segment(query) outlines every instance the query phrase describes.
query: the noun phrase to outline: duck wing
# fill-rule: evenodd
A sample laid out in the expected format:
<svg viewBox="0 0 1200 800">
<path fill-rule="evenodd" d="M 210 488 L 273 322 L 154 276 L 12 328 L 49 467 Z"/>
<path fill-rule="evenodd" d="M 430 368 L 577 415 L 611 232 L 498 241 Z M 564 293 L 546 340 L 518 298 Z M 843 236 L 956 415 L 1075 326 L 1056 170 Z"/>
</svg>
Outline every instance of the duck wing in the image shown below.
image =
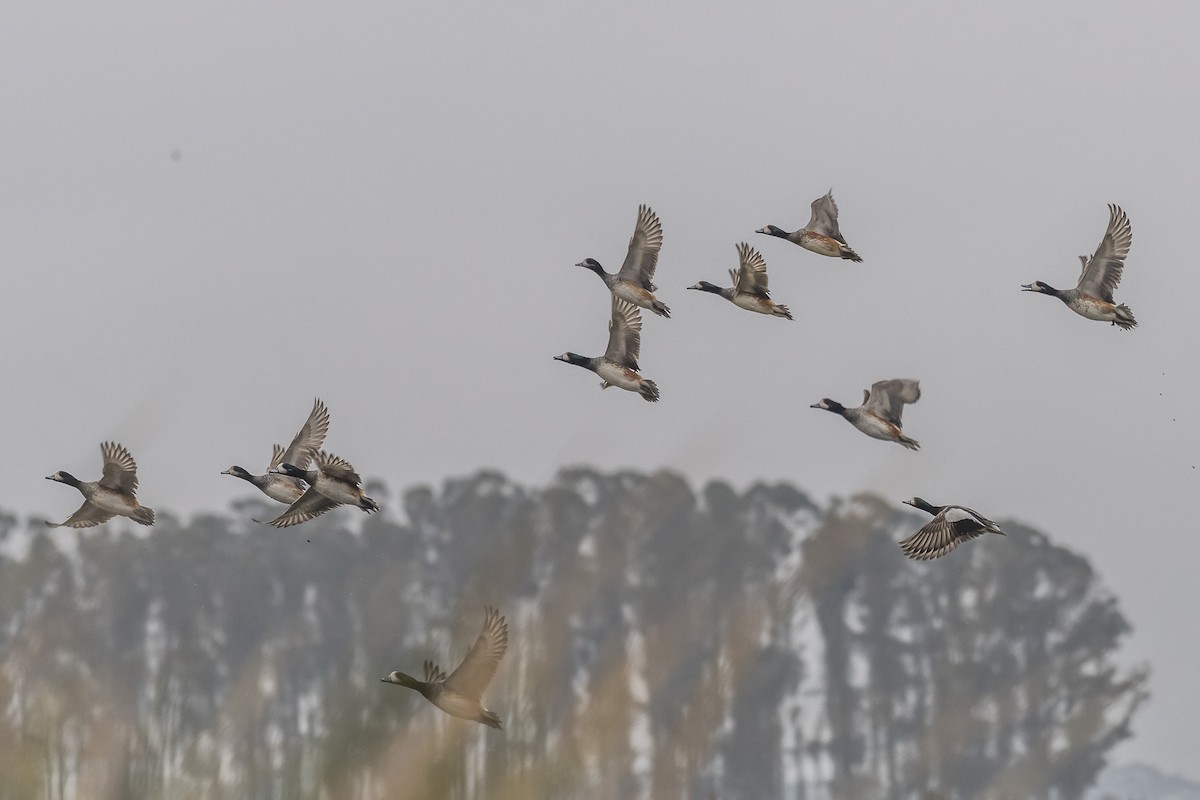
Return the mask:
<svg viewBox="0 0 1200 800">
<path fill-rule="evenodd" d="M 618 273 L 619 278 L 640 285 L 648 291 L 654 291 L 656 287 L 652 283 L 663 238 L 661 224 L 656 214 L 645 204 L 639 206 L 637 222 L 634 233 L 630 240 L 626 258 Z"/>
<path fill-rule="evenodd" d="M 434 662 L 430 660 L 426 660 L 423 665 L 424 675 L 424 681 L 429 684 L 445 682 L 447 678 L 446 673 Z"/>
<path fill-rule="evenodd" d="M 137 466 L 131 454 L 121 444 L 113 442 L 104 442 L 101 446 L 103 462 L 103 472 L 98 484 L 104 488 L 133 495 L 138 487 L 138 480 L 136 474 Z"/>
<path fill-rule="evenodd" d="M 609 324 L 609 340 L 604 358 L 638 372 L 639 370 L 637 361 L 640 356 L 640 334 L 642 323 L 641 315 L 636 306 L 614 296 L 612 304 L 612 317 Z"/>
<path fill-rule="evenodd" d="M 100 508 L 85 500 L 83 504 L 65 521 L 58 524 L 47 522 L 47 525 L 52 528 L 62 527 L 77 528 L 88 528 L 106 522 L 115 515 Z"/>
<path fill-rule="evenodd" d="M 319 450 L 314 456 L 317 469 L 333 478 L 357 485 L 361 484 L 361 477 L 347 461 L 337 456 Z"/>
<path fill-rule="evenodd" d="M 867 411 L 897 425 L 901 425 L 901 420 L 903 405 L 917 402 L 921 395 L 918 381 L 909 379 L 892 379 L 874 383 L 869 391 L 863 405 Z"/>
<path fill-rule="evenodd" d="M 265 523 L 278 528 L 286 528 L 306 522 L 319 516 L 337 507 L 341 504 L 324 496 L 310 486 L 299 499 L 294 502 L 278 517 Z"/>
<path fill-rule="evenodd" d="M 1081 274 L 1077 289 L 1100 298 L 1108 302 L 1113 302 L 1113 292 L 1121 280 L 1124 263 L 1130 249 L 1132 240 L 1131 225 L 1125 212 L 1118 206 L 1109 204 L 1110 218 L 1108 227 L 1098 247 L 1090 259 L 1081 256 L 1082 267 Z"/>
<path fill-rule="evenodd" d="M 765 261 L 759 251 L 744 242 L 737 244 L 737 250 L 739 258 L 739 267 L 734 282 L 734 288 L 738 293 L 751 294 L 763 297 L 769 297 L 768 280 Z"/>
<path fill-rule="evenodd" d="M 838 208 L 830 190 L 827 194 L 813 201 L 811 205 L 812 212 L 809 222 L 803 229 L 829 236 L 843 244 L 847 243 L 840 232 L 838 221 Z"/>
<path fill-rule="evenodd" d="M 488 607 L 485 610 L 485 620 L 481 631 L 470 650 L 462 662 L 445 681 L 446 688 L 470 698 L 480 698 L 492 679 L 507 648 L 508 630 L 505 619 L 496 609 Z"/>
<path fill-rule="evenodd" d="M 289 463 L 301 469 L 307 469 L 314 454 L 322 447 L 330 422 L 329 412 L 321 400 L 317 397 L 308 418 L 286 450 L 275 445 L 269 470 L 277 469 L 282 463 Z"/>
<path fill-rule="evenodd" d="M 927 560 L 942 556 L 950 552 L 961 543 L 982 535 L 995 525 L 969 509 L 957 506 L 947 506 L 922 528 L 899 543 L 902 550 L 907 556 L 916 560 Z"/>
</svg>

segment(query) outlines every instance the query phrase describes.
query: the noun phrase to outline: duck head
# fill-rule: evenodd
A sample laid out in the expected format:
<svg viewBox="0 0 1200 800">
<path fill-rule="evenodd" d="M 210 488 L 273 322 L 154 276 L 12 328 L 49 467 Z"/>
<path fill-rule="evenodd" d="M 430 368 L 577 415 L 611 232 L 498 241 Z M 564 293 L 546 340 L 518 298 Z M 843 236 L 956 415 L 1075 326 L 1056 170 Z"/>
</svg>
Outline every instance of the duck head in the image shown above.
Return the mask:
<svg viewBox="0 0 1200 800">
<path fill-rule="evenodd" d="M 755 232 L 758 233 L 770 235 L 778 237 L 785 237 L 788 235 L 785 231 L 778 227 L 773 225 L 767 225 L 762 228 L 756 230 Z"/>
<path fill-rule="evenodd" d="M 282 463 L 277 469 L 271 470 L 272 473 L 285 475 L 303 480 L 308 481 L 308 473 L 294 465 L 286 463 Z"/>
<path fill-rule="evenodd" d="M 554 356 L 553 359 L 580 366 L 585 366 L 590 360 L 588 358 L 572 352 L 566 352 L 558 356 Z"/>
<path fill-rule="evenodd" d="M 424 683 L 407 674 L 397 671 L 393 671 L 388 676 L 381 678 L 381 682 L 390 683 L 421 691 L 425 685 Z"/>
<path fill-rule="evenodd" d="M 940 507 L 934 506 L 923 499 L 915 496 L 907 500 L 902 501 L 902 503 L 935 515 L 940 511 Z"/>
<path fill-rule="evenodd" d="M 820 402 L 810 405 L 810 408 L 820 409 L 843 415 L 846 410 L 844 406 L 836 401 L 824 397 Z"/>
<path fill-rule="evenodd" d="M 246 470 L 240 466 L 234 465 L 219 474 L 226 474 L 246 480 L 250 480 L 253 476 Z"/>
<path fill-rule="evenodd" d="M 47 479 L 77 487 L 80 485 L 80 481 L 68 472 L 64 471 L 58 471 L 53 474 L 45 477 Z"/>
<path fill-rule="evenodd" d="M 1022 291 L 1029 291 L 1052 295 L 1057 295 L 1058 291 L 1044 282 L 1038 281 L 1034 281 L 1033 283 L 1026 285 L 1022 285 Z"/>
<path fill-rule="evenodd" d="M 687 288 L 713 293 L 721 293 L 721 288 L 707 281 L 701 281 Z"/>
<path fill-rule="evenodd" d="M 599 262 L 593 258 L 589 257 L 576 264 L 576 266 L 583 267 L 597 273 L 599 275 L 603 275 L 604 271 Z"/>
</svg>

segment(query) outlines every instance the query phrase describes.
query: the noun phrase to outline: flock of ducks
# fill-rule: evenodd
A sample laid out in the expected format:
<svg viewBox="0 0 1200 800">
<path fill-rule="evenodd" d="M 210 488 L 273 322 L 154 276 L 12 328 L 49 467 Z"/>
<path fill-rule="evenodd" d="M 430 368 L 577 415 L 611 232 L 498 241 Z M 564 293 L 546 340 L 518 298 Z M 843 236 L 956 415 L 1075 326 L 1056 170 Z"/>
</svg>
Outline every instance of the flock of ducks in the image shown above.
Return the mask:
<svg viewBox="0 0 1200 800">
<path fill-rule="evenodd" d="M 661 220 L 647 205 L 641 205 L 622 269 L 610 274 L 592 257 L 576 264 L 595 272 L 610 290 L 612 307 L 607 348 L 603 356 L 587 357 L 569 351 L 553 358 L 593 371 L 602 378 L 601 388 L 614 386 L 636 393 L 649 402 L 658 402 L 660 393 L 656 382 L 642 376 L 639 365 L 642 325 L 639 307 L 669 319 L 671 310 L 657 296 L 653 280 L 663 239 Z M 1080 256 L 1081 272 L 1075 289 L 1058 290 L 1041 281 L 1021 286 L 1022 290 L 1055 296 L 1076 314 L 1128 330 L 1137 324 L 1130 307 L 1115 302 L 1113 293 L 1120 281 L 1132 241 L 1131 224 L 1121 207 L 1109 204 L 1109 226 L 1092 256 Z M 810 407 L 838 414 L 862 433 L 873 438 L 895 442 L 911 450 L 919 449 L 919 442 L 903 433 L 901 419 L 904 406 L 920 400 L 919 382 L 911 379 L 892 379 L 875 382 L 855 409 L 825 397 Z M 916 496 L 905 503 L 934 515 L 931 521 L 899 544 L 904 555 L 922 561 L 947 555 L 961 543 L 986 533 L 1004 534 L 995 523 L 968 507 L 956 505 L 936 506 Z M 687 288 L 720 295 L 740 309 L 790 320 L 794 319 L 789 309 L 770 298 L 766 261 L 759 251 L 744 242 L 737 244 L 739 269 L 729 271 L 733 287 L 721 287 L 703 280 Z M 780 238 L 823 256 L 863 262 L 841 233 L 838 219 L 839 211 L 831 190 L 811 203 L 811 217 L 804 227 L 792 233 L 770 224 L 755 232 Z"/>
<path fill-rule="evenodd" d="M 641 205 L 621 270 L 609 274 L 596 259 L 588 258 L 577 264 L 598 274 L 612 298 L 608 344 L 603 356 L 587 357 L 569 351 L 553 358 L 597 373 L 602 388 L 619 387 L 653 403 L 659 400 L 658 384 L 640 374 L 641 308 L 670 319 L 671 309 L 657 297 L 654 277 L 663 240 L 661 221 L 647 205 Z M 255 475 L 237 464 L 222 472 L 245 481 L 287 508 L 266 523 L 279 529 L 302 524 L 338 507 L 355 506 L 368 513 L 380 510 L 379 504 L 364 493 L 361 478 L 349 462 L 322 449 L 330 424 L 329 410 L 318 397 L 304 423 L 287 448 L 275 444 L 266 472 Z M 423 681 L 396 670 L 381 680 L 415 690 L 446 714 L 501 729 L 500 717 L 483 706 L 482 697 L 507 649 L 508 627 L 498 610 L 486 607 L 483 628 L 460 665 L 447 676 L 434 662 L 425 661 Z M 1121 208 L 1111 204 L 1108 228 L 1092 257 L 1080 256 L 1082 270 L 1075 289 L 1058 290 L 1038 280 L 1021 289 L 1054 296 L 1079 315 L 1129 330 L 1138 324 L 1127 304 L 1116 304 L 1112 295 L 1121 279 L 1132 239 L 1130 220 Z M 62 470 L 46 477 L 77 488 L 84 502 L 69 518 L 51 527 L 88 528 L 122 515 L 141 525 L 154 525 L 155 512 L 137 501 L 137 465 L 128 450 L 117 442 L 101 444 L 102 470 L 98 481 L 82 481 Z M 902 431 L 902 408 L 921 399 L 918 380 L 892 379 L 874 383 L 855 409 L 825 397 L 810 407 L 838 414 L 863 434 L 917 450 L 920 444 Z M 1005 535 L 993 521 L 962 505 L 936 506 L 916 496 L 903 502 L 934 516 L 932 520 L 898 544 L 905 555 L 918 561 L 943 557 L 962 543 L 988 533 Z M 703 280 L 688 288 L 719 295 L 743 310 L 793 320 L 790 310 L 770 298 L 766 262 L 757 250 L 744 242 L 737 244 L 738 270 L 729 270 L 733 285 L 724 288 Z M 809 224 L 791 234 L 771 224 L 755 232 L 781 238 L 822 256 L 862 262 L 840 232 L 837 205 L 830 192 L 812 202 Z"/>
</svg>

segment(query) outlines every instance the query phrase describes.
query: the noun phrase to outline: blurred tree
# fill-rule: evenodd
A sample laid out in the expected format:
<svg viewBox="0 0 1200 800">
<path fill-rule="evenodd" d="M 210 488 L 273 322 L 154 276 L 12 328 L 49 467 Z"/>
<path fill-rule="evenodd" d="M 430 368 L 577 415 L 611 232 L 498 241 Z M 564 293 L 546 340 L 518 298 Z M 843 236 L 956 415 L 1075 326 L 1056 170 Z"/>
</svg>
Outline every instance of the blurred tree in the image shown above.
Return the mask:
<svg viewBox="0 0 1200 800">
<path fill-rule="evenodd" d="M 741 494 L 716 481 L 697 494 L 676 474 L 603 473 L 576 467 L 541 489 L 519 487 L 493 471 L 404 492 L 397 510 L 368 518 L 344 509 L 283 532 L 247 521 L 271 512 L 260 499 L 237 504 L 236 516 L 202 515 L 184 524 L 166 513 L 150 532 L 117 522 L 89 532 L 18 530 L 13 516 L 0 513 L 0 535 L 31 537 L 22 560 L 0 559 L 0 800 L 35 798 L 288 798 L 566 798 L 861 798 L 1080 799 L 1145 696 L 1146 672 L 1120 673 L 1112 659 L 1129 626 L 1084 559 L 1019 526 L 931 563 L 910 563 L 894 544 L 919 521 L 872 497 L 854 497 L 823 511 L 792 486 L 757 484 Z M 477 632 L 484 604 L 498 605 L 508 616 L 511 646 L 486 701 L 505 721 L 503 733 L 447 717 L 416 695 L 378 682 L 392 668 L 416 672 L 426 657 L 453 668 Z"/>
</svg>

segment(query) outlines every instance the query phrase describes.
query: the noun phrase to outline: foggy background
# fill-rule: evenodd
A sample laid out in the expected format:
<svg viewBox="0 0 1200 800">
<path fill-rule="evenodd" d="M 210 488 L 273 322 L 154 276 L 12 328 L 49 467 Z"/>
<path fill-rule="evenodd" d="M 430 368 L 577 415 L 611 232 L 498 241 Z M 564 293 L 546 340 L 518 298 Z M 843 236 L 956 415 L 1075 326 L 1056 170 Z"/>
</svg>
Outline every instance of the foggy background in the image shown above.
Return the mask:
<svg viewBox="0 0 1200 800">
<path fill-rule="evenodd" d="M 0 238 L 9 289 L 0 300 L 9 422 L 0 506 L 61 521 L 78 506 L 78 496 L 41 479 L 58 468 L 96 478 L 101 439 L 121 440 L 137 458 L 144 503 L 182 513 L 223 508 L 250 488 L 218 472 L 235 462 L 260 473 L 275 442 L 287 444 L 319 394 L 333 414 L 326 448 L 396 488 L 494 465 L 518 480 L 543 483 L 565 464 L 680 470 L 692 479 L 789 480 L 820 498 L 863 491 L 971 505 L 992 518 L 1019 518 L 1088 557 L 1135 627 L 1124 653 L 1152 664 L 1151 697 L 1118 755 L 1178 771 L 1193 768 L 1194 736 L 1178 709 L 1200 707 L 1196 638 L 1180 631 L 1180 611 L 1200 604 L 1192 508 L 1198 484 L 1194 297 L 1200 280 L 1190 261 L 1197 206 L 1196 6 L 1018 2 L 990 10 L 921 1 L 906 5 L 526 4 L 519 14 L 487 4 L 333 7 L 221 3 L 167 9 L 151 5 L 1 9 Z M 550 361 L 559 352 L 602 353 L 609 310 L 602 284 L 574 263 L 589 255 L 618 268 L 641 201 L 658 211 L 666 233 L 656 283 L 674 318 L 645 320 L 641 365 L 663 392 L 660 404 L 597 388 L 598 378 Z M 1054 300 L 1018 292 L 1034 278 L 1068 289 L 1105 229 L 1108 202 L 1122 204 L 1133 224 L 1133 246 L 1117 299 L 1132 306 L 1140 327 L 1128 333 L 1078 317 Z M 923 444 L 919 454 L 869 439 L 808 405 L 825 396 L 853 404 L 875 379 L 920 378 L 924 398 L 905 412 L 905 431 Z M 742 239 L 764 252 L 775 299 L 792 307 L 795 323 L 753 316 L 683 287 L 724 276 Z M 843 232 L 865 263 L 835 262 L 752 232 L 768 222 L 792 230 L 807 222 L 809 202 L 833 187 Z"/>
</svg>

